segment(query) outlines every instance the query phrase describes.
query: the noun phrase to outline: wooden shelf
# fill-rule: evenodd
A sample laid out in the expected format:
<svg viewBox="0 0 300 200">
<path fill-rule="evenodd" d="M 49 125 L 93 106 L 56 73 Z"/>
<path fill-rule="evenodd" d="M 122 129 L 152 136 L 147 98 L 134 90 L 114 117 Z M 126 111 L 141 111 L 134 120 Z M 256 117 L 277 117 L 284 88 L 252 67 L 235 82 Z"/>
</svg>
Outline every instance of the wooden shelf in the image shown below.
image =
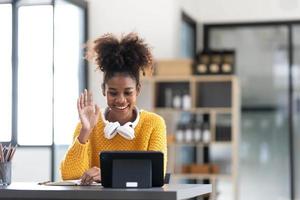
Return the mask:
<svg viewBox="0 0 300 200">
<path fill-rule="evenodd" d="M 164 107 L 157 107 L 153 109 L 155 110 L 153 111 L 162 112 L 195 112 L 193 111 L 195 110 L 191 109 L 186 110 L 178 108 Z"/>
<path fill-rule="evenodd" d="M 180 82 L 190 82 L 191 78 L 190 76 L 154 76 L 152 77 L 153 81 L 158 82 L 177 82 L 175 83 Z"/>
<path fill-rule="evenodd" d="M 208 82 L 225 81 L 231 81 L 237 78 L 233 75 L 201 75 L 195 76 L 194 74 L 193 79 L 194 81 L 199 82 Z"/>
<path fill-rule="evenodd" d="M 206 108 L 196 108 L 195 107 L 194 112 L 201 113 L 212 113 L 221 114 L 232 113 L 232 108 L 228 108 L 224 107 L 220 108 L 214 108 L 208 107 Z"/>
<path fill-rule="evenodd" d="M 232 142 L 230 141 L 213 141 L 209 143 L 204 143 L 198 142 L 200 143 L 191 142 L 187 143 L 189 142 L 182 142 L 178 143 L 178 142 L 167 144 L 170 146 L 178 147 L 185 146 L 197 146 L 201 147 L 204 146 L 219 145 L 223 145 L 228 146 L 232 145 Z"/>
<path fill-rule="evenodd" d="M 239 90 L 237 77 L 234 75 L 181 75 L 163 76 L 157 76 L 143 77 L 142 80 L 148 88 L 145 100 L 152 99 L 151 109 L 163 117 L 166 123 L 168 134 L 173 137 L 169 140 L 168 147 L 168 171 L 172 174 L 171 179 L 180 181 L 180 179 L 197 179 L 201 180 L 206 179 L 212 183 L 214 188 L 210 199 L 216 199 L 217 193 L 217 189 L 216 181 L 221 180 L 230 180 L 232 183 L 232 189 L 233 199 L 237 200 L 238 188 L 237 181 L 238 177 L 239 117 L 240 108 L 239 105 Z M 207 152 L 211 151 L 211 147 L 218 151 L 223 151 L 224 146 L 226 157 L 226 163 L 222 165 L 218 163 L 219 167 L 223 167 L 220 171 L 228 174 L 210 174 L 188 173 L 177 173 L 183 170 L 178 168 L 183 161 L 183 156 L 186 156 L 186 153 L 193 152 L 193 161 L 189 158 L 184 163 L 190 164 L 201 163 L 210 156 Z M 187 115 L 202 116 L 204 121 L 199 120 L 197 125 L 201 123 L 201 129 L 208 129 L 211 135 L 209 143 L 197 142 L 176 142 L 176 131 L 179 127 L 185 130 L 187 126 L 183 128 L 179 126 L 180 120 L 184 121 Z M 190 98 L 190 104 L 189 109 L 175 108 L 170 106 L 174 104 L 174 97 L 180 95 L 182 99 L 184 94 L 188 94 Z M 225 131 L 219 127 L 229 127 L 230 134 L 229 141 L 216 141 L 220 136 L 220 130 Z M 183 147 L 195 147 L 187 151 Z M 220 123 L 220 119 L 224 120 L 228 119 L 227 122 Z M 204 164 L 212 164 L 207 161 Z M 183 134 L 184 140 L 187 136 Z M 228 166 L 228 170 L 223 169 Z M 225 139 L 228 137 L 222 137 Z"/>
<path fill-rule="evenodd" d="M 213 113 L 220 114 L 228 114 L 232 113 L 232 108 L 200 108 L 196 108 L 186 109 L 188 110 L 178 108 L 166 107 L 157 107 L 153 110 L 160 112 L 183 112 L 200 113 L 209 114 Z"/>
<path fill-rule="evenodd" d="M 232 175 L 222 174 L 192 174 L 194 173 L 182 174 L 178 173 L 176 174 L 172 174 L 171 177 L 177 179 L 223 179 L 230 180 L 232 179 Z"/>
<path fill-rule="evenodd" d="M 230 80 L 235 79 L 235 75 L 199 75 L 179 76 L 181 75 L 175 76 L 158 76 L 154 75 L 152 76 L 141 76 L 141 80 L 144 81 L 163 82 L 169 82 L 167 81 L 174 82 L 179 82 L 184 81 L 191 82 L 201 82 L 218 81 L 232 81 Z"/>
</svg>

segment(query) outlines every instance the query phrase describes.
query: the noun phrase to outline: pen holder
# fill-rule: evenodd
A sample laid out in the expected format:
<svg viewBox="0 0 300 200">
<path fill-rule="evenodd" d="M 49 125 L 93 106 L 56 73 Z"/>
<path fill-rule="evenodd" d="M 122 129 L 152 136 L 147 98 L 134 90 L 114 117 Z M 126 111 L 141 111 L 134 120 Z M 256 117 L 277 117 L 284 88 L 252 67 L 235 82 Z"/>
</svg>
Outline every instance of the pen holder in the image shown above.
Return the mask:
<svg viewBox="0 0 300 200">
<path fill-rule="evenodd" d="M 0 162 L 0 185 L 10 185 L 11 181 L 11 162 Z"/>
</svg>

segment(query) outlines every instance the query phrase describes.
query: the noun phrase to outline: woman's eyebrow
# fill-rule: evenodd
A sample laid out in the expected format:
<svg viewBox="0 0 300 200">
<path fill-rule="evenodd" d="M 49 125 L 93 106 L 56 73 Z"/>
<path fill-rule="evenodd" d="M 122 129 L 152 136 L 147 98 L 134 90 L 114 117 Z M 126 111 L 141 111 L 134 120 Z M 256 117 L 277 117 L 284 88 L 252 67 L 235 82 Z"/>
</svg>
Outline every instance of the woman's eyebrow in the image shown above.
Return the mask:
<svg viewBox="0 0 300 200">
<path fill-rule="evenodd" d="M 129 87 L 125 88 L 125 90 L 131 90 L 135 88 L 132 87 Z"/>
<path fill-rule="evenodd" d="M 113 91 L 119 90 L 117 88 L 109 87 L 108 90 L 115 90 Z M 124 88 L 124 90 L 131 90 L 135 88 L 133 87 L 126 87 L 128 88 Z"/>
</svg>

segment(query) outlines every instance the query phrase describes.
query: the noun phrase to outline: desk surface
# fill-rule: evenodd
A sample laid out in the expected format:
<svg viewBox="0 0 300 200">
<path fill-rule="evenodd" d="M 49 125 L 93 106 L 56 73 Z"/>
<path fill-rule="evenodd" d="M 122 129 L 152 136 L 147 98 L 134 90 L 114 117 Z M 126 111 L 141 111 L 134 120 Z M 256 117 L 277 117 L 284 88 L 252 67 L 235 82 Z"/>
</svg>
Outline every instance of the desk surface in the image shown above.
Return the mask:
<svg viewBox="0 0 300 200">
<path fill-rule="evenodd" d="M 158 199 L 165 200 L 163 199 L 174 200 L 187 199 L 211 193 L 213 187 L 209 184 L 175 184 L 165 185 L 161 188 L 137 189 L 118 189 L 104 188 L 101 186 L 49 186 L 39 185 L 36 183 L 29 183 L 13 183 L 8 186 L 0 186 L 0 199 L 30 199 L 34 200 L 41 199 L 59 199 L 63 200 L 70 199 L 79 199 L 94 200 L 98 199 L 100 200 L 104 199 L 109 200 L 123 200 L 130 199 L 151 200 Z"/>
</svg>

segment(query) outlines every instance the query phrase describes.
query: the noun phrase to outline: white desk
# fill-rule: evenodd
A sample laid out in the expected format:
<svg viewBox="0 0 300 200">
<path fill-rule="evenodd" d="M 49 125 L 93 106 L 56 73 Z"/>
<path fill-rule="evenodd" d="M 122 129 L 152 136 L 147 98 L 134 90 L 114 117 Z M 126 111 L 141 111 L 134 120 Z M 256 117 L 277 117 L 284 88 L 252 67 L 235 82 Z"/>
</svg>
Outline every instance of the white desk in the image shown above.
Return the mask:
<svg viewBox="0 0 300 200">
<path fill-rule="evenodd" d="M 154 200 L 176 200 L 187 199 L 209 194 L 212 190 L 212 186 L 209 184 L 175 184 L 165 185 L 161 188 L 137 189 L 120 189 L 104 188 L 101 186 L 49 186 L 39 185 L 36 183 L 29 183 L 13 183 L 8 186 L 0 186 L 0 199 L 15 200 L 23 200 L 27 199 L 38 200 L 51 200 L 49 199 L 62 200 L 73 199 L 79 200 L 83 199 L 88 200 Z"/>
</svg>

